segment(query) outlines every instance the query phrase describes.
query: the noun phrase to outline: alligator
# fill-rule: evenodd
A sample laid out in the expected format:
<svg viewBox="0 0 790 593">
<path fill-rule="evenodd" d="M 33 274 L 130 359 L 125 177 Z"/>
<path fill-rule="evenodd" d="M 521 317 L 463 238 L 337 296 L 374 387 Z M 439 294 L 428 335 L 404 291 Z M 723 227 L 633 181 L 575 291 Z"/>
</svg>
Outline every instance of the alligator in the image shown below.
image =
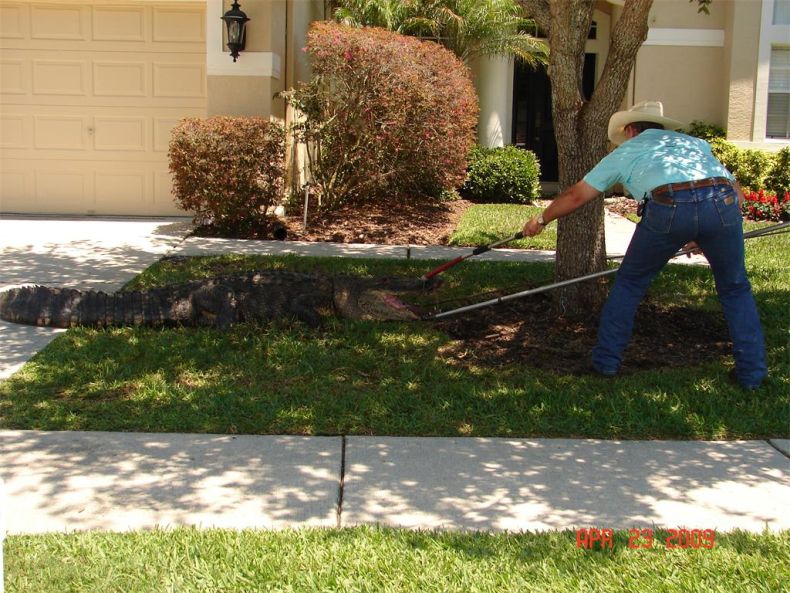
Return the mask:
<svg viewBox="0 0 790 593">
<path fill-rule="evenodd" d="M 312 326 L 319 326 L 325 317 L 334 314 L 344 318 L 363 320 L 415 320 L 421 317 L 415 308 L 400 301 L 392 292 L 412 292 L 432 290 L 437 283 L 430 280 L 401 278 L 364 278 L 348 275 L 333 276 L 299 273 L 281 270 L 264 270 L 233 276 L 222 276 L 137 291 L 121 291 L 113 293 L 41 286 L 23 286 L 0 292 L 0 319 L 24 324 L 62 328 L 81 326 L 103 327 L 140 325 L 153 326 L 204 326 L 226 329 L 234 323 L 249 321 L 265 321 L 277 318 L 296 318 Z"/>
</svg>

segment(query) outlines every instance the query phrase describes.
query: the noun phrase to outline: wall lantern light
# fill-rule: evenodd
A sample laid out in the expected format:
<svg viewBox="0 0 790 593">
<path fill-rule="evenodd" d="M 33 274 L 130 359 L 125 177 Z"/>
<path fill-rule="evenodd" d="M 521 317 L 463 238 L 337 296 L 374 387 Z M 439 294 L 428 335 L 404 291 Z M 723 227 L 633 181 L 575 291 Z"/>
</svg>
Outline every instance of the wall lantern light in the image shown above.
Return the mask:
<svg viewBox="0 0 790 593">
<path fill-rule="evenodd" d="M 227 30 L 227 44 L 234 62 L 236 62 L 240 51 L 245 50 L 246 30 L 246 23 L 250 20 L 244 12 L 240 10 L 238 0 L 234 0 L 232 7 L 220 18 L 225 22 Z"/>
</svg>

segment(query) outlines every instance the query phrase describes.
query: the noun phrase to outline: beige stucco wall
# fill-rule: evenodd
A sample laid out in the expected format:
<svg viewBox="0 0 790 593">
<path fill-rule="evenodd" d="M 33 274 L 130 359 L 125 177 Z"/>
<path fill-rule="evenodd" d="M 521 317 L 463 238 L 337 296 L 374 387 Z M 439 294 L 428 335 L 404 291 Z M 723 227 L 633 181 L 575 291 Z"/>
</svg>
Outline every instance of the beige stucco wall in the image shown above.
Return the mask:
<svg viewBox="0 0 790 593">
<path fill-rule="evenodd" d="M 629 81 L 622 108 L 626 109 L 638 102 L 646 100 L 661 100 L 666 112 L 684 121 L 700 120 L 721 125 L 726 124 L 726 73 L 724 69 L 725 49 L 711 39 L 722 33 L 730 6 L 735 0 L 718 0 L 711 5 L 709 14 L 699 13 L 697 3 L 686 0 L 654 0 L 648 19 L 649 31 L 648 38 L 640 49 Z M 612 30 L 623 12 L 621 2 L 613 2 L 612 7 Z"/>
<path fill-rule="evenodd" d="M 288 88 L 293 87 L 296 82 L 309 80 L 311 76 L 309 61 L 306 53 L 302 51 L 306 44 L 306 37 L 311 22 L 325 19 L 326 11 L 323 0 L 294 0 L 289 3 L 288 21 L 291 31 L 288 42 L 287 69 L 285 83 Z"/>
<path fill-rule="evenodd" d="M 663 101 L 665 112 L 676 119 L 686 122 L 699 120 L 720 125 L 726 124 L 726 120 L 722 98 L 727 92 L 726 76 L 723 68 L 724 58 L 724 49 L 715 47 L 644 46 L 640 49 L 636 63 L 634 80 L 633 99 L 634 103 L 646 100 L 658 100 Z"/>
<path fill-rule="evenodd" d="M 256 76 L 208 76 L 207 81 L 208 105 L 208 115 L 227 115 L 261 117 L 277 116 L 279 106 L 275 106 L 273 98 L 275 91 L 272 83 L 278 82 L 270 77 Z"/>
<path fill-rule="evenodd" d="M 723 28 L 728 4 L 732 4 L 734 0 L 714 0 L 709 7 L 709 14 L 699 13 L 696 0 L 691 1 L 685 0 L 654 0 L 649 19 L 649 26 L 658 28 L 719 29 Z M 760 0 L 746 0 L 752 4 L 760 4 Z"/>
<path fill-rule="evenodd" d="M 208 115 L 262 116 L 285 119 L 285 108 L 283 100 L 274 96 L 285 88 L 284 80 L 287 75 L 286 49 L 288 45 L 287 4 L 292 1 L 299 2 L 303 0 L 240 0 L 240 6 L 250 19 L 246 31 L 246 46 L 235 65 L 227 52 L 226 61 L 210 69 L 207 79 L 208 101 Z M 208 0 L 208 26 L 220 29 L 222 52 L 227 51 L 224 24 L 219 18 L 233 3 L 228 0 L 213 0 Z M 209 45 L 212 38 L 209 34 Z"/>
</svg>

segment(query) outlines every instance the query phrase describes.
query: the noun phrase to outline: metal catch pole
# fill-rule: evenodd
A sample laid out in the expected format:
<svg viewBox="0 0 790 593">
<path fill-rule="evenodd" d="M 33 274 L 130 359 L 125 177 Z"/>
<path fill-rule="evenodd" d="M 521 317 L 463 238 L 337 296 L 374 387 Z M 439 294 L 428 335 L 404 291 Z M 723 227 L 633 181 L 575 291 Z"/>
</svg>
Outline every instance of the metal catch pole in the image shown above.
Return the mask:
<svg viewBox="0 0 790 593">
<path fill-rule="evenodd" d="M 424 319 L 437 319 L 460 313 L 498 304 L 504 302 L 539 293 L 588 280 L 616 273 L 618 269 L 611 269 L 555 283 L 500 297 L 479 303 L 436 314 L 427 316 Z"/>
<path fill-rule="evenodd" d="M 428 320 L 438 319 L 493 305 L 544 292 L 558 288 L 616 273 L 619 268 L 615 268 L 570 279 L 527 290 L 447 311 L 425 316 L 423 319 Z M 744 233 L 744 239 L 775 235 L 790 231 L 790 222 L 786 222 Z M 682 250 L 674 254 L 671 259 L 684 255 L 691 252 Z M 610 259 L 621 259 L 625 256 L 618 256 Z"/>
</svg>

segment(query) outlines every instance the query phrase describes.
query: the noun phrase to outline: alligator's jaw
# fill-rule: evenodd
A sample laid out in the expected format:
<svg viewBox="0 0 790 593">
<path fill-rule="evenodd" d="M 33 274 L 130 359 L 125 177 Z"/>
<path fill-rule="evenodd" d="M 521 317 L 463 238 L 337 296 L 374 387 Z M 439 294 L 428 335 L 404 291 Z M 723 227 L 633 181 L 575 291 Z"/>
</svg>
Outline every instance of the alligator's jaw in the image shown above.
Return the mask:
<svg viewBox="0 0 790 593">
<path fill-rule="evenodd" d="M 401 321 L 416 320 L 420 318 L 419 314 L 412 310 L 411 306 L 401 300 L 393 294 L 384 290 L 376 289 L 369 289 L 361 292 L 356 302 L 356 311 L 358 319 L 367 320 L 382 320 Z"/>
<path fill-rule="evenodd" d="M 384 293 L 380 295 L 380 297 L 383 303 L 391 308 L 393 315 L 397 315 L 399 319 L 408 319 L 415 320 L 421 318 L 422 316 L 417 307 L 404 302 L 392 293 Z"/>
<path fill-rule="evenodd" d="M 418 320 L 422 317 L 421 312 L 411 305 L 403 302 L 395 293 L 417 293 L 426 291 L 426 284 L 422 279 L 392 278 L 359 278 L 344 276 L 334 278 L 334 302 L 336 310 L 341 316 L 348 319 L 369 320 L 376 320 L 411 321 Z"/>
</svg>

